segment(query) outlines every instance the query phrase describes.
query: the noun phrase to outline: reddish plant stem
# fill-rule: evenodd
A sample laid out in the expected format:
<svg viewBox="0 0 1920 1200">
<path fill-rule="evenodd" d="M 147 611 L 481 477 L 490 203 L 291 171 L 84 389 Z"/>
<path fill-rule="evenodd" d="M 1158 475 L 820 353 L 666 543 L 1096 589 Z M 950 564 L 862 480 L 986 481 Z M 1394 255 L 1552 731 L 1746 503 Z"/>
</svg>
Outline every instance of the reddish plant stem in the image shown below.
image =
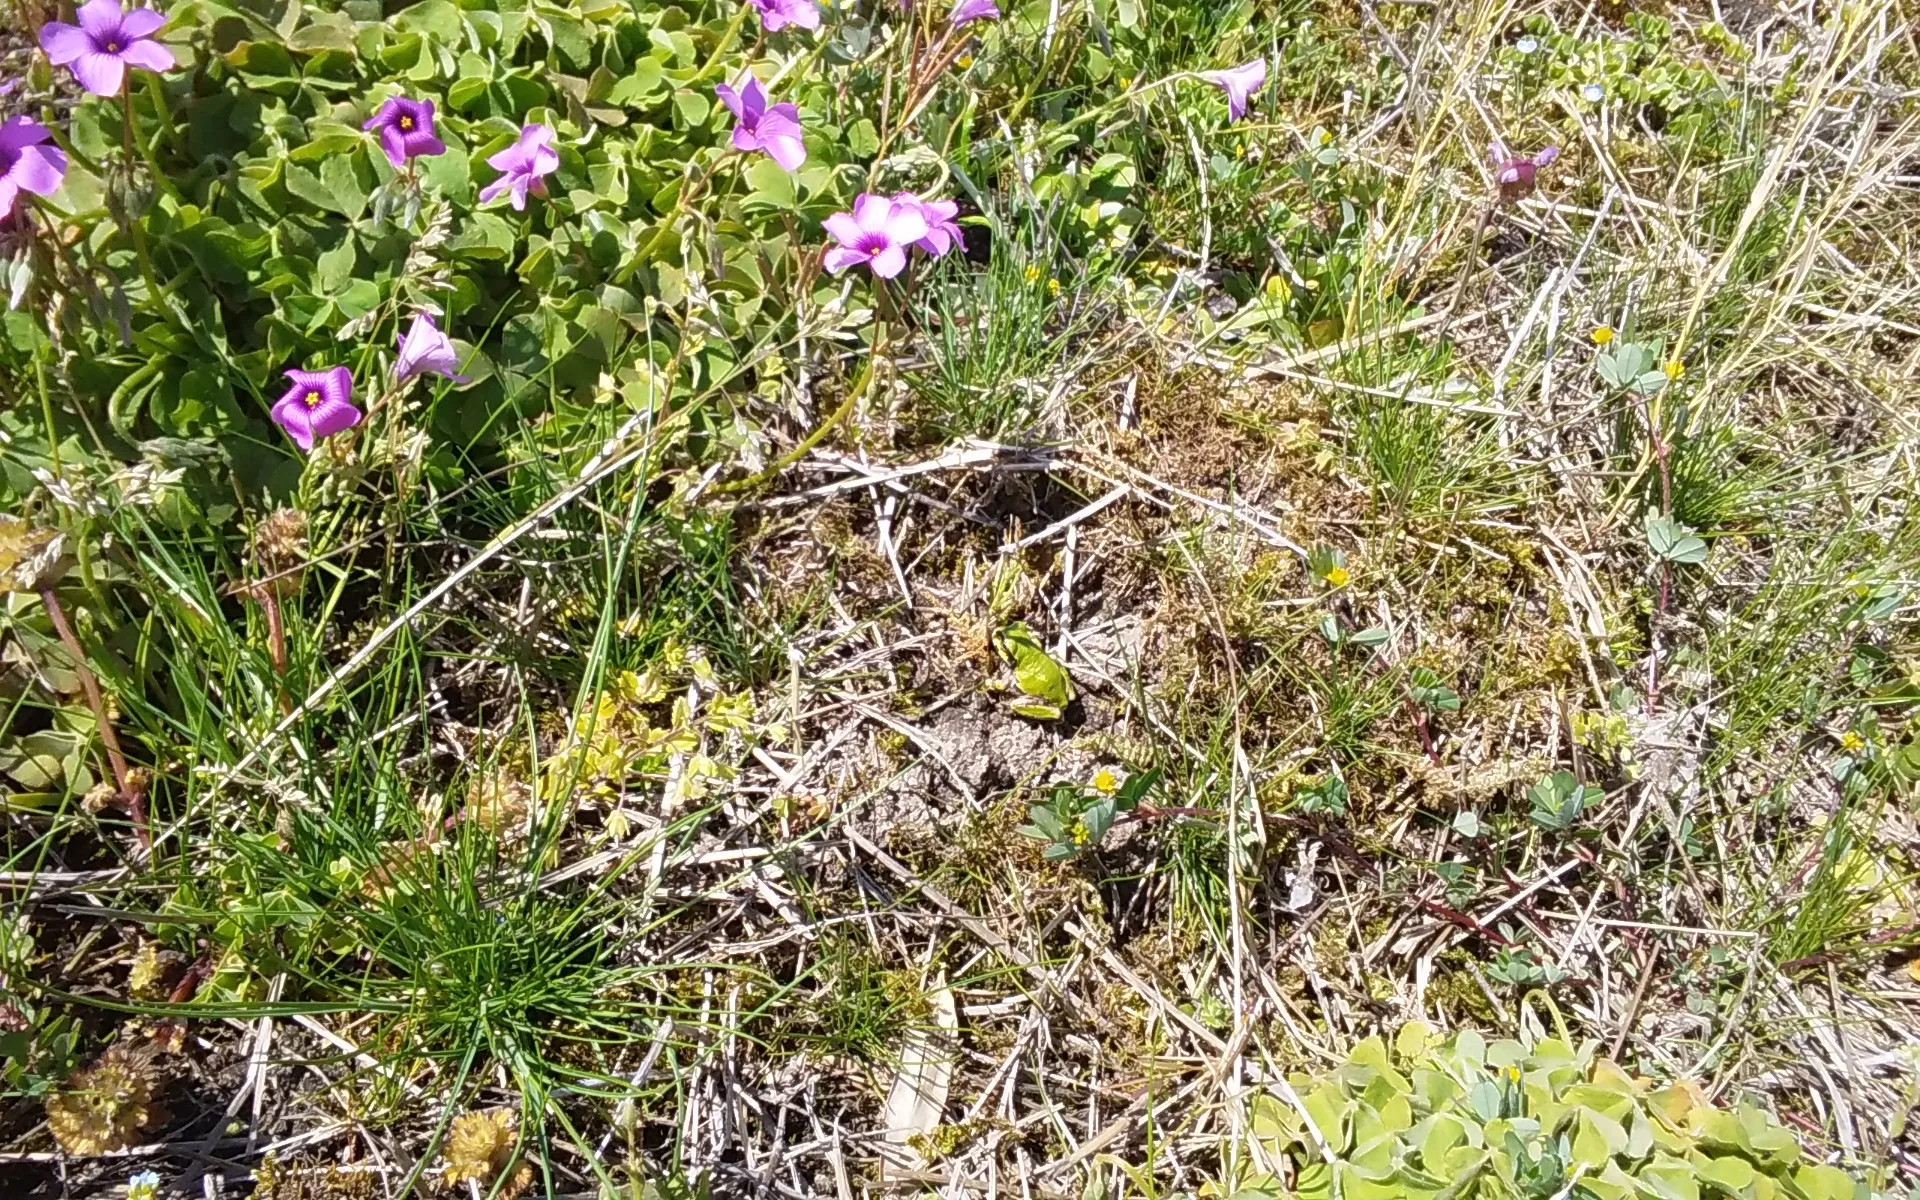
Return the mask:
<svg viewBox="0 0 1920 1200">
<path fill-rule="evenodd" d="M 291 715 L 294 708 L 284 685 L 288 674 L 288 665 L 283 621 L 277 598 L 269 586 L 256 589 L 256 594 L 267 620 L 270 656 L 279 684 L 276 689 L 278 703 L 283 715 Z"/>
<path fill-rule="evenodd" d="M 214 968 L 213 955 L 209 951 L 196 960 L 188 969 L 180 981 L 169 995 L 169 1004 L 184 1004 L 192 999 L 201 983 L 212 974 Z"/>
<path fill-rule="evenodd" d="M 95 716 L 98 730 L 119 792 L 121 803 L 130 815 L 141 848 L 151 848 L 151 839 L 143 793 L 131 784 L 128 767 L 105 707 L 97 679 L 87 664 L 87 655 L 76 639 L 53 588 L 41 589 L 40 597 L 59 638 L 72 657 L 89 704 Z"/>
<path fill-rule="evenodd" d="M 1501 947 L 1512 945 L 1512 940 L 1497 931 L 1490 929 L 1470 916 L 1439 902 L 1423 898 L 1418 901 L 1421 909 Z"/>
<path fill-rule="evenodd" d="M 1409 697 L 1408 703 L 1412 707 L 1415 728 L 1425 752 L 1435 767 L 1442 764 L 1431 734 L 1425 713 L 1418 704 Z"/>
</svg>

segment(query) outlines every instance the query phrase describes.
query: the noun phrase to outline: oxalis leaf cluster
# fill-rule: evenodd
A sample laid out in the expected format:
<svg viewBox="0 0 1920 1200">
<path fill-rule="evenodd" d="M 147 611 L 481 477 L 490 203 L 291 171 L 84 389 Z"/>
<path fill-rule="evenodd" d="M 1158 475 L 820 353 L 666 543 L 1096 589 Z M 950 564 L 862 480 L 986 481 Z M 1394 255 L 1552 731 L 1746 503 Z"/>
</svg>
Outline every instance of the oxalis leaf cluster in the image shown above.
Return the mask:
<svg viewBox="0 0 1920 1200">
<path fill-rule="evenodd" d="M 680 5 L 466 6 L 428 0 L 387 17 L 377 5 L 350 2 L 336 11 L 190 0 L 163 12 L 94 0 L 43 27 L 31 91 L 40 116 L 17 115 L 0 128 L 0 216 L 11 223 L 7 357 L 22 378 L 53 365 L 83 409 L 104 401 L 110 428 L 129 441 L 153 434 L 263 443 L 270 420 L 303 453 L 376 417 L 364 443 L 405 424 L 430 434 L 408 452 L 445 477 L 464 471 L 462 452 L 581 395 L 661 408 L 692 390 L 712 396 L 756 366 L 773 370 L 813 306 L 872 321 L 876 348 L 894 302 L 851 311 L 831 276 L 865 265 L 877 280 L 899 280 L 913 251 L 939 259 L 963 244 L 956 179 L 986 199 L 950 154 L 962 132 L 936 95 L 967 92 L 962 64 L 1002 14 L 992 0 L 963 0 L 943 12 L 889 7 L 827 21 L 815 0 L 756 0 L 698 21 Z M 1186 75 L 1218 86 L 1237 120 L 1267 79 L 1260 58 L 1235 69 Z M 295 481 L 283 456 L 249 454 L 242 475 L 284 490 Z M 408 398 L 410 380 L 439 380 L 432 397 Z M 349 445 L 327 456 L 336 467 L 355 456 Z M 877 97 L 862 83 L 895 79 Z M 88 99 L 53 103 L 76 86 Z"/>
<path fill-rule="evenodd" d="M 1390 1045 L 1378 1035 L 1359 1042 L 1339 1067 L 1317 1074 L 1293 1073 L 1284 1087 L 1260 1092 L 1250 1108 L 1251 1166 L 1243 1178 L 1211 1184 L 1203 1194 L 1248 1199 L 1261 1196 L 1342 1197 L 1346 1200 L 1463 1200 L 1470 1197 L 1606 1200 L 1700 1200 L 1704 1196 L 1760 1200 L 1870 1200 L 1879 1194 L 1837 1167 L 1821 1164 L 1772 1114 L 1740 1100 L 1717 1100 L 1691 1079 L 1663 1084 L 1630 1074 L 1603 1054 L 1597 1041 L 1575 1042 L 1562 1027 L 1557 1035 L 1490 1041 L 1470 1029 L 1443 1038 L 1423 1022 L 1402 1025 Z"/>
</svg>

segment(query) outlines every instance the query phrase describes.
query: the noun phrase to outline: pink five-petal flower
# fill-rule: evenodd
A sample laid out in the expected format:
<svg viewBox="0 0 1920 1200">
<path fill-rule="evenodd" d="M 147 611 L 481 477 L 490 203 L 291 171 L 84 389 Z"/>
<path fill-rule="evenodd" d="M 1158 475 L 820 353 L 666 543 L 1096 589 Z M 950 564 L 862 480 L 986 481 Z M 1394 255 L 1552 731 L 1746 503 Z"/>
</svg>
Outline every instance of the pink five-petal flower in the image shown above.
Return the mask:
<svg viewBox="0 0 1920 1200">
<path fill-rule="evenodd" d="M 361 420 L 362 414 L 351 402 L 352 376 L 347 366 L 338 366 L 318 371 L 291 369 L 283 372 L 292 382 L 289 389 L 271 410 L 271 416 L 303 451 L 311 451 L 315 442 L 352 427 Z"/>
<path fill-rule="evenodd" d="M 964 235 L 956 220 L 959 205 L 953 200 L 924 200 L 912 193 L 902 192 L 892 197 L 893 204 L 902 208 L 912 208 L 918 211 L 927 228 L 927 233 L 913 243 L 933 258 L 943 257 L 956 246 L 963 244 Z"/>
<path fill-rule="evenodd" d="M 47 128 L 25 116 L 14 116 L 0 126 L 0 220 L 12 215 L 20 192 L 47 195 L 58 189 L 64 177 L 67 163 L 65 154 L 57 146 L 40 145 L 51 137 Z"/>
<path fill-rule="evenodd" d="M 764 29 L 769 32 L 775 32 L 790 25 L 809 30 L 819 29 L 821 22 L 821 16 L 815 0 L 750 0 L 751 4 L 759 11 Z"/>
<path fill-rule="evenodd" d="M 1558 146 L 1547 146 L 1530 157 L 1512 155 L 1500 142 L 1489 144 L 1488 151 L 1495 170 L 1495 179 L 1502 200 L 1512 203 L 1524 199 L 1534 191 L 1537 171 L 1556 160 L 1560 152 Z"/>
<path fill-rule="evenodd" d="M 457 383 L 468 383 L 470 378 L 456 373 L 460 355 L 446 334 L 437 328 L 431 314 L 417 313 L 405 334 L 400 338 L 394 376 L 396 382 L 404 382 L 423 373 L 438 374 Z"/>
<path fill-rule="evenodd" d="M 960 0 L 950 12 L 949 19 L 951 26 L 957 28 L 977 20 L 999 20 L 1002 15 L 994 0 Z"/>
<path fill-rule="evenodd" d="M 785 170 L 794 171 L 806 161 L 806 152 L 797 107 L 792 102 L 768 106 L 766 96 L 757 79 L 748 74 L 738 90 L 723 83 L 715 86 L 716 94 L 738 119 L 731 136 L 731 145 L 741 152 L 763 151 Z"/>
<path fill-rule="evenodd" d="M 838 244 L 826 251 L 822 262 L 828 271 L 836 274 L 848 267 L 864 263 L 879 278 L 894 278 L 905 268 L 906 248 L 928 235 L 928 225 L 917 204 L 905 205 L 875 194 L 864 193 L 857 197 L 851 213 L 836 213 L 824 222 L 825 230 Z"/>
<path fill-rule="evenodd" d="M 84 88 L 97 96 L 118 95 L 128 66 L 163 72 L 177 65 L 173 53 L 150 37 L 166 22 L 164 16 L 150 9 L 122 10 L 117 0 L 90 0 L 77 10 L 77 26 L 50 20 L 39 31 L 40 44 L 55 65 L 68 65 Z"/>
<path fill-rule="evenodd" d="M 1263 58 L 1254 60 L 1237 67 L 1201 73 L 1201 78 L 1221 88 L 1227 96 L 1230 122 L 1238 120 L 1244 116 L 1252 95 L 1265 85 L 1268 66 Z"/>
<path fill-rule="evenodd" d="M 559 154 L 550 145 L 555 133 L 551 128 L 540 124 L 526 124 L 515 144 L 488 157 L 487 162 L 504 174 L 482 190 L 479 198 L 483 204 L 508 193 L 514 210 L 525 210 L 527 193 L 544 194 L 543 177 L 558 169 Z"/>
<path fill-rule="evenodd" d="M 400 96 L 392 96 L 363 125 L 363 130 L 375 132 L 392 166 L 399 171 L 412 157 L 438 155 L 446 151 L 445 143 L 434 134 L 434 106 L 431 100 L 419 101 Z"/>
</svg>

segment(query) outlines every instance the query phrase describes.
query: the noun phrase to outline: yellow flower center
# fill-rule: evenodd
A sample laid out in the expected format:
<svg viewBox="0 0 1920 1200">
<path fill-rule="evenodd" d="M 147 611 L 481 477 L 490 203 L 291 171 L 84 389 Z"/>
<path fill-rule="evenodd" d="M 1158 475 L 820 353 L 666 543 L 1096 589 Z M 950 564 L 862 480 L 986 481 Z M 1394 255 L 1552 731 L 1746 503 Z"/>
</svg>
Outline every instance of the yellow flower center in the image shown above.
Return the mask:
<svg viewBox="0 0 1920 1200">
<path fill-rule="evenodd" d="M 120 53 L 122 49 L 121 44 L 117 41 L 108 41 L 104 48 L 105 53 L 115 54 Z"/>
<path fill-rule="evenodd" d="M 1344 567 L 1335 565 L 1328 570 L 1325 577 L 1327 583 L 1331 586 L 1336 588 L 1345 586 L 1350 581 L 1350 574 Z"/>
<path fill-rule="evenodd" d="M 309 390 L 302 398 L 303 403 L 308 407 L 313 408 L 317 407 L 323 400 L 321 393 L 316 390 Z"/>
<path fill-rule="evenodd" d="M 414 119 L 410 116 L 402 116 L 399 119 L 398 124 L 399 128 L 404 131 L 411 131 L 414 127 Z"/>
</svg>

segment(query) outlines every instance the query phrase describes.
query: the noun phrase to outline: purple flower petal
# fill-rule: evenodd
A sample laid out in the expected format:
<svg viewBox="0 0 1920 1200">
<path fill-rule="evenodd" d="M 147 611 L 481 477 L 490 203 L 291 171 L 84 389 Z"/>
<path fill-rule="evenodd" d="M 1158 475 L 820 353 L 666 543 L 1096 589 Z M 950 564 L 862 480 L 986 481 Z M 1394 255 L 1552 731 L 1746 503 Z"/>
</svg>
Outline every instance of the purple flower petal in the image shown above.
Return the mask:
<svg viewBox="0 0 1920 1200">
<path fill-rule="evenodd" d="M 891 242 L 899 246 L 907 245 L 927 236 L 929 230 L 928 221 L 917 206 L 896 205 L 887 217 L 883 231 Z"/>
<path fill-rule="evenodd" d="M 999 20 L 1002 14 L 993 0 L 959 0 L 952 10 L 949 17 L 950 24 L 956 28 L 977 20 Z"/>
<path fill-rule="evenodd" d="M 351 371 L 343 365 L 322 371 L 288 370 L 284 372 L 292 386 L 272 408 L 271 416 L 301 449 L 310 451 L 316 441 L 355 426 L 363 415 L 351 402 Z"/>
<path fill-rule="evenodd" d="M 423 373 L 435 373 L 461 383 L 468 382 L 468 378 L 455 373 L 459 356 L 447 335 L 438 329 L 429 313 L 418 313 L 414 318 L 407 332 L 399 341 L 399 351 L 394 370 L 395 381 L 403 382 Z"/>
<path fill-rule="evenodd" d="M 1201 77 L 1221 88 L 1227 95 L 1230 121 L 1238 120 L 1244 116 L 1252 95 L 1265 85 L 1267 65 L 1263 57 L 1227 70 L 1203 72 Z"/>
<path fill-rule="evenodd" d="M 70 66 L 76 78 L 86 90 L 93 94 L 105 97 L 118 95 L 125 73 L 125 65 L 120 57 L 111 54 L 89 51 L 74 59 Z"/>
<path fill-rule="evenodd" d="M 853 219 L 861 232 L 882 232 L 892 209 L 892 202 L 886 197 L 870 193 L 863 193 L 856 197 L 852 212 Z"/>
<path fill-rule="evenodd" d="M 25 116 L 15 116 L 0 125 L 0 151 L 16 151 L 47 141 L 50 135 L 46 127 Z"/>
<path fill-rule="evenodd" d="M 155 41 L 142 39 L 134 41 L 127 45 L 120 55 L 121 60 L 129 65 L 157 72 L 163 72 L 173 69 L 177 64 L 175 57 L 169 49 Z"/>
<path fill-rule="evenodd" d="M 484 203 L 506 192 L 515 210 L 525 210 L 528 191 L 544 194 L 543 176 L 557 170 L 560 161 L 558 152 L 548 144 L 554 136 L 554 130 L 543 125 L 529 124 L 524 126 L 516 143 L 490 156 L 486 161 L 504 174 L 481 192 L 481 199 Z"/>
<path fill-rule="evenodd" d="M 48 195 L 60 188 L 66 169 L 66 156 L 60 148 L 48 146 L 32 146 L 20 151 L 19 156 L 5 174 L 6 181 L 19 189 L 38 195 Z"/>
<path fill-rule="evenodd" d="M 849 246 L 857 242 L 864 232 L 853 216 L 847 213 L 836 213 L 826 218 L 822 224 L 826 232 L 843 246 Z"/>
<path fill-rule="evenodd" d="M 120 20 L 119 31 L 123 36 L 136 40 L 149 38 L 167 23 L 164 15 L 154 10 L 145 8 L 135 8 L 125 12 Z"/>
<path fill-rule="evenodd" d="M 86 32 L 77 26 L 58 22 L 46 22 L 39 31 L 40 44 L 54 65 L 66 65 L 93 49 L 93 40 Z"/>
<path fill-rule="evenodd" d="M 775 134 L 765 139 L 763 149 L 782 169 L 790 172 L 796 170 L 806 162 L 807 153 L 803 140 L 796 134 Z"/>
<path fill-rule="evenodd" d="M 379 141 L 392 167 L 396 170 L 404 169 L 406 161 L 406 144 L 404 135 L 395 125 L 387 124 L 380 129 Z"/>
<path fill-rule="evenodd" d="M 837 274 L 849 267 L 854 266 L 867 261 L 867 256 L 845 246 L 836 246 L 828 249 L 823 257 L 823 265 L 829 273 Z"/>
<path fill-rule="evenodd" d="M 123 25 L 123 12 L 117 0 L 91 0 L 77 9 L 78 25 L 95 39 L 103 41 L 121 32 Z"/>
<path fill-rule="evenodd" d="M 404 147 L 408 157 L 433 156 L 445 153 L 446 149 L 445 143 L 431 132 L 417 131 L 402 135 Z"/>
<path fill-rule="evenodd" d="M 871 260 L 871 269 L 876 276 L 888 279 L 894 278 L 905 268 L 906 256 L 904 248 L 899 245 L 889 245 L 874 254 Z"/>
<path fill-rule="evenodd" d="M 725 83 L 721 83 L 714 86 L 716 95 L 738 120 L 743 114 L 743 106 L 739 93 L 733 88 Z"/>
</svg>

